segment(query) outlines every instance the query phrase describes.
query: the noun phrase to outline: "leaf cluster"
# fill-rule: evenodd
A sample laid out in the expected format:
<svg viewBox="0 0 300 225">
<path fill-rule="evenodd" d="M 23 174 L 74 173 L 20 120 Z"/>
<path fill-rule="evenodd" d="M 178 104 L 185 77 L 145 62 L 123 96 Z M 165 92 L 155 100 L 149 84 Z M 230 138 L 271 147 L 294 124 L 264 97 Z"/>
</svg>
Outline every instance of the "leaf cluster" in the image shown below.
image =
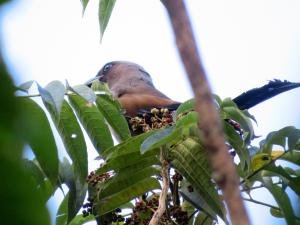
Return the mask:
<svg viewBox="0 0 300 225">
<path fill-rule="evenodd" d="M 111 95 L 106 85 L 96 81 L 91 89 L 83 85 L 71 86 L 67 83 L 66 88 L 60 81 L 53 81 L 43 88 L 38 85 L 39 96 L 51 117 L 47 117 L 40 105 L 26 95 L 14 98 L 22 112 L 20 120 L 24 129 L 20 132 L 20 137 L 32 148 L 36 159 L 24 161 L 24 165 L 31 175 L 44 201 L 48 200 L 57 188 L 61 188 L 61 184 L 66 184 L 69 190 L 57 213 L 56 224 L 81 224 L 86 221 L 96 219 L 98 223 L 109 220 L 117 208 L 132 208 L 132 199 L 138 202 L 145 201 L 160 192 L 161 186 L 161 163 L 159 157 L 161 150 L 164 149 L 165 157 L 172 168 L 170 174 L 180 174 L 182 180 L 170 179 L 171 184 L 169 205 L 170 209 L 179 206 L 189 205 L 188 215 L 190 224 L 196 224 L 202 220 L 207 224 L 212 224 L 219 218 L 228 223 L 226 209 L 222 200 L 222 194 L 213 179 L 206 152 L 202 144 L 201 135 L 198 130 L 197 123 L 202 121 L 194 110 L 194 99 L 183 103 L 172 114 L 172 123 L 162 129 L 154 129 L 136 136 L 132 136 L 122 109 L 119 104 Z M 259 188 L 265 188 L 272 194 L 278 206 L 270 206 L 270 213 L 278 217 L 284 217 L 288 224 L 293 224 L 298 220 L 285 189 L 289 188 L 300 196 L 300 183 L 299 172 L 296 168 L 300 163 L 299 143 L 300 135 L 300 130 L 293 127 L 287 127 L 271 133 L 255 147 L 251 144 L 255 138 L 252 122 L 255 118 L 246 111 L 241 111 L 230 98 L 222 100 L 215 95 L 215 104 L 222 120 L 227 143 L 230 152 L 236 154 L 234 160 L 241 179 L 241 189 L 248 197 L 244 199 L 259 204 L 264 203 L 252 199 L 250 194 L 252 190 Z M 88 175 L 88 167 L 86 142 L 82 132 L 86 132 L 103 162 L 100 167 Z M 58 158 L 58 151 L 50 125 L 51 119 L 63 142 L 71 163 L 65 157 L 62 162 Z M 88 192 L 91 203 L 90 211 L 83 217 L 77 215 Z M 27 92 L 34 82 L 29 82 L 17 88 Z M 295 166 L 286 167 L 274 163 L 283 160 Z M 114 146 L 113 133 L 120 142 Z M 274 146 L 280 146 L 282 150 L 274 149 Z"/>
</svg>

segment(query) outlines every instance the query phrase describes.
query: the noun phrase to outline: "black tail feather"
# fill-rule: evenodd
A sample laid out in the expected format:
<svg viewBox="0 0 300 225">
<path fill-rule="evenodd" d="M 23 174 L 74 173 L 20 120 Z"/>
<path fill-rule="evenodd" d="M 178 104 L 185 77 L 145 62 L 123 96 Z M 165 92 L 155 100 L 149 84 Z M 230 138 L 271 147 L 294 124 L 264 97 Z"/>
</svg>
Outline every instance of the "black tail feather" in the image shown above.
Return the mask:
<svg viewBox="0 0 300 225">
<path fill-rule="evenodd" d="M 258 104 L 275 96 L 281 93 L 300 87 L 300 83 L 293 83 L 285 80 L 283 81 L 276 79 L 271 81 L 267 84 L 261 87 L 252 89 L 240 95 L 233 99 L 233 100 L 241 110 L 248 109 L 253 107 Z"/>
</svg>

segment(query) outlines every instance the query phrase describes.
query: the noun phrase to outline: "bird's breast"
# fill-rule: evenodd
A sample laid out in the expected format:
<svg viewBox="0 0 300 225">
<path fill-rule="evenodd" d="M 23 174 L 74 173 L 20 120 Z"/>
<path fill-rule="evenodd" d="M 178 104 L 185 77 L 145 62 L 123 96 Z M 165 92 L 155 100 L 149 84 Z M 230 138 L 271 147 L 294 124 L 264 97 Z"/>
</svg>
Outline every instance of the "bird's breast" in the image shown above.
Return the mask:
<svg viewBox="0 0 300 225">
<path fill-rule="evenodd" d="M 126 114 L 130 116 L 135 116 L 138 110 L 141 109 L 151 108 L 158 107 L 162 107 L 170 105 L 177 103 L 177 102 L 172 100 L 168 98 L 163 98 L 151 95 L 143 94 L 139 93 L 141 94 L 127 94 L 123 95 L 119 98 L 118 99 L 120 102 L 122 106 L 126 111 Z"/>
</svg>

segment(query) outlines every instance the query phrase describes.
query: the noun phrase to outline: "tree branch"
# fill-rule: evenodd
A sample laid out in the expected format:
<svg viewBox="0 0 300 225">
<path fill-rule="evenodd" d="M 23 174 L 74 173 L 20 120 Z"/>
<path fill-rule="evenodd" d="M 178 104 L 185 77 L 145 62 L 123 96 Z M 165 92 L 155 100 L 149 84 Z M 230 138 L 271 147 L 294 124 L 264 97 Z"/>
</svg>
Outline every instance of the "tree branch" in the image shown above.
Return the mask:
<svg viewBox="0 0 300 225">
<path fill-rule="evenodd" d="M 213 177 L 222 190 L 226 204 L 227 203 L 232 223 L 236 225 L 242 224 L 246 225 L 250 224 L 240 193 L 238 179 L 232 159 L 228 152 L 225 142 L 223 131 L 219 117 L 214 105 L 213 100 L 205 71 L 198 53 L 196 44 L 188 15 L 183 0 L 162 0 L 168 12 L 176 38 L 176 44 L 195 95 L 196 102 L 195 109 L 198 113 L 201 120 L 199 124 L 199 128 L 201 132 L 204 146 L 208 153 L 213 173 Z"/>
<path fill-rule="evenodd" d="M 169 186 L 169 173 L 168 175 L 169 168 L 169 164 L 168 162 L 163 155 L 164 155 L 164 150 L 165 149 L 161 148 L 160 156 L 160 160 L 162 165 L 162 169 L 161 174 L 163 180 L 162 185 L 162 190 L 160 194 L 158 208 L 153 215 L 149 223 L 149 225 L 158 225 L 158 224 L 166 209 L 166 205 L 167 197 Z"/>
</svg>

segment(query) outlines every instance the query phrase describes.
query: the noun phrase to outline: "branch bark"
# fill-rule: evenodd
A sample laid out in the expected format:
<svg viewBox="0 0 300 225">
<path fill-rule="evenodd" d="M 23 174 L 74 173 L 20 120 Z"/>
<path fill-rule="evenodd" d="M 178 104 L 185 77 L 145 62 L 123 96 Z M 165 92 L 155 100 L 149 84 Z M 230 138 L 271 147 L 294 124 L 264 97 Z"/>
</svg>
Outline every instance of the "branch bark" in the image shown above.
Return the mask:
<svg viewBox="0 0 300 225">
<path fill-rule="evenodd" d="M 224 197 L 224 199 L 228 207 L 231 220 L 233 225 L 246 225 L 250 224 L 240 193 L 238 179 L 232 159 L 225 144 L 224 136 L 222 126 L 217 112 L 214 105 L 213 100 L 205 71 L 198 53 L 196 42 L 194 38 L 188 14 L 183 0 L 162 0 L 168 12 L 176 39 L 176 43 L 183 63 L 195 95 L 196 104 L 195 109 L 198 113 L 201 121 L 198 125 L 201 133 L 205 148 L 207 150 L 211 166 L 213 173 L 213 177 L 222 190 Z"/>
<path fill-rule="evenodd" d="M 167 194 L 168 194 L 169 184 L 169 164 L 165 158 L 163 154 L 163 149 L 161 149 L 160 158 L 160 159 L 162 166 L 161 174 L 162 178 L 162 190 L 160 194 L 159 200 L 159 204 L 157 209 L 153 215 L 149 223 L 149 225 L 158 225 L 161 218 L 166 210 Z"/>
</svg>

